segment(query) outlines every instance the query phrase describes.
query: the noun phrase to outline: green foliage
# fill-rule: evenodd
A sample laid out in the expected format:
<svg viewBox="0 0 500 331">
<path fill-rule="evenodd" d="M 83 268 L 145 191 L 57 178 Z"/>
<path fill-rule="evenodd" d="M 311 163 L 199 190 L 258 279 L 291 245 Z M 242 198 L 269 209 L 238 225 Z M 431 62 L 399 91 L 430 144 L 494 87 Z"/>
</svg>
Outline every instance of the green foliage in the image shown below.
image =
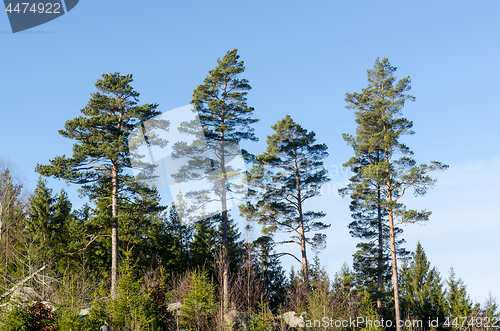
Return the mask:
<svg viewBox="0 0 500 331">
<path fill-rule="evenodd" d="M 395 69 L 385 57 L 382 61 L 376 60 L 373 70 L 368 70 L 368 87 L 363 89 L 361 93 L 346 93 L 347 108 L 355 109 L 357 128 L 355 137 L 347 134 L 343 135 L 346 142 L 353 147 L 355 154 L 344 166 L 356 168 L 359 179 L 352 182 L 348 189 L 352 196 L 363 198 L 369 206 L 376 202 L 402 222 L 409 223 L 428 220 L 430 212 L 424 211 L 407 210 L 403 204 L 397 200 L 405 194 L 408 188 L 413 188 L 415 195 L 424 195 L 436 181 L 426 174 L 434 170 L 444 170 L 449 167 L 433 160 L 429 166 L 424 164 L 417 166 L 415 160 L 411 158 L 412 152 L 400 139 L 405 135 L 413 135 L 413 123 L 405 118 L 401 117 L 403 107 L 407 101 L 415 101 L 414 97 L 404 93 L 411 89 L 411 81 L 408 76 L 396 82 Z M 378 158 L 371 158 L 375 152 Z M 378 188 L 373 190 L 373 182 Z M 376 196 L 380 191 L 381 197 Z M 401 158 L 396 159 L 399 154 Z"/>
<path fill-rule="evenodd" d="M 279 307 L 283 305 L 286 300 L 285 298 L 287 283 L 285 272 L 282 267 L 278 256 L 274 250 L 275 245 L 271 236 L 260 236 L 254 243 L 258 252 L 257 265 L 258 273 L 262 282 L 264 297 L 268 303 L 271 311 L 276 312 Z"/>
<path fill-rule="evenodd" d="M 207 271 L 203 269 L 198 269 L 192 273 L 189 285 L 189 291 L 184 298 L 183 304 L 180 310 L 182 313 L 181 320 L 182 326 L 187 328 L 190 330 L 206 330 L 208 326 L 212 324 L 212 322 L 215 317 L 217 309 L 215 291 L 215 286 L 212 281 L 209 279 Z"/>
<path fill-rule="evenodd" d="M 189 243 L 190 259 L 191 268 L 204 268 L 208 271 L 210 276 L 215 276 L 213 265 L 217 257 L 218 252 L 223 248 L 223 234 L 221 218 L 221 214 L 217 214 L 211 217 L 197 221 L 194 225 L 194 233 L 192 238 Z M 227 242 L 228 248 L 227 253 L 227 257 L 229 261 L 229 269 L 232 273 L 237 271 L 241 263 L 243 251 L 243 241 L 240 239 L 241 235 L 237 224 L 229 213 L 227 227 Z"/>
<path fill-rule="evenodd" d="M 231 193 L 244 192 L 244 187 L 230 180 L 239 177 L 243 169 L 235 169 L 228 164 L 230 160 L 239 154 L 238 143 L 243 140 L 258 141 L 250 126 L 259 120 L 251 118 L 254 109 L 248 106 L 246 95 L 251 88 L 247 80 L 238 77 L 245 71 L 244 63 L 240 60 L 236 49 L 226 52 L 223 58 L 217 60 L 217 65 L 193 92 L 193 98 L 191 102 L 199 118 L 199 122 L 195 120 L 188 122 L 182 123 L 178 130 L 195 136 L 195 140 L 189 147 L 186 143 L 174 144 L 174 156 L 190 158 L 189 166 L 185 167 L 174 178 L 179 182 L 195 180 L 200 179 L 200 171 L 208 178 L 211 184 L 211 190 L 199 190 L 188 192 L 187 196 L 197 202 L 196 209 L 208 202 L 206 197 L 213 193 L 221 204 L 222 216 L 221 220 L 224 224 L 227 220 L 226 212 L 227 208 L 226 203 L 229 182 L 231 182 Z M 201 124 L 203 132 L 199 131 L 199 124 Z M 207 156 L 209 151 L 212 156 Z"/>
<path fill-rule="evenodd" d="M 239 60 L 239 56 L 235 48 L 225 54 L 223 58 L 217 60 L 217 65 L 214 69 L 209 71 L 209 75 L 205 78 L 203 83 L 194 90 L 192 103 L 199 115 L 200 121 L 203 127 L 205 136 L 208 141 L 219 141 L 223 139 L 234 143 L 238 143 L 242 140 L 248 140 L 257 141 L 257 137 L 253 133 L 253 129 L 249 126 L 259 121 L 250 117 L 255 109 L 248 107 L 246 95 L 251 88 L 248 81 L 237 77 L 245 71 L 244 62 Z M 220 136 L 223 131 L 224 135 Z"/>
<path fill-rule="evenodd" d="M 322 249 L 325 245 L 326 235 L 319 232 L 331 226 L 317 220 L 325 216 L 323 212 L 307 211 L 303 209 L 304 201 L 319 195 L 321 186 L 330 180 L 327 176 L 327 171 L 324 167 L 322 159 L 328 156 L 326 144 L 315 144 L 315 132 L 309 132 L 293 121 L 288 115 L 271 127 L 276 133 L 267 137 L 267 148 L 265 153 L 258 155 L 249 176 L 249 183 L 253 189 L 252 193 L 257 199 L 255 206 L 249 202 L 240 208 L 241 213 L 246 216 L 248 220 L 257 221 L 264 226 L 264 234 L 280 231 L 290 234 L 290 238 L 279 243 L 293 243 L 299 245 L 302 255 L 302 259 L 295 258 L 301 262 L 304 273 L 304 278 L 307 285 L 308 279 L 308 272 L 306 248 L 306 243 L 316 249 Z M 318 232 L 312 237 L 307 235 L 311 232 Z"/>
<path fill-rule="evenodd" d="M 102 206 L 100 212 L 104 213 L 108 212 L 111 205 L 111 258 L 112 262 L 111 279 L 112 296 L 116 296 L 116 286 L 118 270 L 118 217 L 119 201 L 128 200 L 143 207 L 144 198 L 151 193 L 151 189 L 139 185 L 128 171 L 131 167 L 129 143 L 137 143 L 136 137 L 129 136 L 137 125 L 149 120 L 149 131 L 144 133 L 151 137 L 149 144 L 163 146 L 167 143 L 160 139 L 154 139 L 155 135 L 152 131 L 159 128 L 165 129 L 169 123 L 161 120 L 156 121 L 152 118 L 160 114 L 157 104 L 150 104 L 138 105 L 139 93 L 133 90 L 130 84 L 133 80 L 131 75 L 121 75 L 117 73 L 104 74 L 96 83 L 97 92 L 91 94 L 91 98 L 88 103 L 81 111 L 83 115 L 72 120 L 66 121 L 64 130 L 58 131 L 63 137 L 76 140 L 73 149 L 73 157 L 59 156 L 55 157 L 48 165 L 37 165 L 36 171 L 42 175 L 62 179 L 69 183 L 81 184 L 80 192 L 93 200 L 108 199 L 108 205 Z M 86 240 L 91 243 L 99 236 L 107 236 L 107 234 L 87 233 Z M 122 213 L 122 218 L 132 215 Z"/>
<path fill-rule="evenodd" d="M 496 300 L 491 294 L 491 291 L 488 295 L 485 305 L 484 312 L 486 317 L 488 317 L 491 319 L 495 317 L 500 320 L 500 311 L 497 309 L 499 308 L 498 304 Z"/>
<path fill-rule="evenodd" d="M 324 267 L 320 265 L 318 256 L 316 256 L 314 262 L 311 267 L 311 290 L 308 294 L 308 307 L 307 311 L 309 320 L 322 320 L 325 316 L 329 319 L 334 317 L 331 304 L 332 304 L 331 300 L 332 294 L 331 283 Z"/>
<path fill-rule="evenodd" d="M 383 210 L 387 215 L 391 253 L 396 324 L 401 321 L 400 315 L 396 243 L 397 225 L 404 223 L 413 223 L 427 221 L 431 213 L 427 211 L 408 210 L 400 200 L 409 189 L 413 189 L 415 196 L 425 195 L 427 191 L 435 182 L 427 173 L 436 170 L 446 170 L 448 166 L 433 160 L 430 165 L 423 164 L 418 165 L 412 157 L 413 153 L 401 140 L 405 135 L 413 135 L 413 123 L 402 116 L 402 109 L 407 101 L 415 101 L 414 97 L 406 93 L 411 89 L 410 78 L 406 77 L 397 81 L 394 73 L 397 68 L 392 66 L 386 57 L 380 61 L 378 57 L 372 70 L 367 70 L 368 86 L 360 92 L 346 93 L 347 108 L 355 110 L 355 118 L 357 125 L 355 137 L 348 134 L 343 134 L 344 140 L 354 149 L 354 155 L 344 166 L 352 168 L 355 174 L 347 187 L 341 193 L 349 195 L 360 204 L 360 208 L 366 212 L 377 212 L 378 249 L 371 252 L 377 254 L 378 297 L 382 293 L 381 279 L 383 275 L 383 254 L 382 239 L 384 235 L 382 224 Z"/>
<path fill-rule="evenodd" d="M 355 276 L 346 263 L 344 263 L 341 268 L 341 270 L 334 275 L 333 283 L 332 288 L 334 295 L 337 300 L 337 311 L 348 311 L 349 302 L 355 297 Z"/>
<path fill-rule="evenodd" d="M 26 256 L 26 252 L 33 246 L 28 235 L 27 236 L 24 223 L 25 215 L 25 203 L 22 196 L 23 185 L 13 174 L 9 168 L 0 167 L 0 270 L 0 281 L 3 286 L 7 287 L 18 278 L 24 276 L 27 271 L 26 265 L 20 261 Z"/>
<path fill-rule="evenodd" d="M 166 250 L 161 254 L 161 258 L 165 267 L 168 271 L 176 274 L 180 274 L 186 271 L 190 263 L 185 263 L 190 260 L 191 254 L 190 247 L 189 245 L 193 235 L 193 226 L 189 223 L 182 222 L 178 215 L 176 205 L 172 204 L 169 214 L 168 222 L 166 222 L 164 231 L 166 242 L 162 243 L 161 247 Z"/>
<path fill-rule="evenodd" d="M 442 322 L 446 316 L 446 307 L 442 281 L 438 271 L 435 267 L 431 268 L 421 244 L 418 242 L 411 264 L 403 264 L 400 272 L 401 282 L 402 310 L 410 318 L 426 321 L 437 318 Z"/>
<path fill-rule="evenodd" d="M 28 311 L 30 310 L 26 307 L 17 306 L 19 307 L 14 307 L 9 311 L 5 313 L 0 320 L 0 331 L 33 331 L 33 324 L 35 320 L 35 313 Z"/>
<path fill-rule="evenodd" d="M 220 201 L 222 244 L 223 285 L 224 307 L 227 308 L 229 301 L 229 264 L 227 260 L 229 252 L 228 241 L 228 212 L 227 197 L 228 193 L 235 194 L 243 194 L 246 186 L 241 182 L 244 169 L 237 169 L 229 165 L 229 161 L 240 153 L 238 143 L 243 140 L 258 141 L 250 126 L 259 120 L 250 117 L 255 109 L 248 106 L 246 95 L 251 88 L 247 80 L 238 77 L 245 71 L 244 62 L 240 61 L 236 48 L 225 54 L 223 58 L 217 60 L 217 65 L 193 92 L 192 104 L 199 117 L 199 122 L 195 120 L 181 124 L 178 131 L 194 135 L 195 141 L 189 146 L 185 144 L 174 144 L 174 157 L 186 157 L 190 159 L 189 165 L 183 168 L 174 178 L 179 182 L 199 179 L 201 174 L 203 178 L 208 178 L 211 185 L 210 190 L 195 190 L 187 193 L 196 203 L 194 208 L 199 209 L 209 202 L 209 196 L 213 196 L 215 201 Z M 199 124 L 201 124 L 203 132 L 200 132 Z"/>
<path fill-rule="evenodd" d="M 154 307 L 150 296 L 141 289 L 142 279 L 137 277 L 137 273 L 134 266 L 131 261 L 131 249 L 126 253 L 126 255 L 121 267 L 120 278 L 118 286 L 118 297 L 110 302 L 109 311 L 109 315 L 111 320 L 109 323 L 112 328 L 127 328 L 128 330 L 135 331 L 154 329 L 156 325 L 163 318 Z"/>
<path fill-rule="evenodd" d="M 67 264 L 68 257 L 68 253 L 69 226 L 72 221 L 73 216 L 71 212 L 72 205 L 66 192 L 62 189 L 57 197 L 53 195 L 52 190 L 47 185 L 47 181 L 40 177 L 35 190 L 29 201 L 29 214 L 26 223 L 28 230 L 34 241 L 34 243 L 39 250 L 31 256 L 32 261 L 40 266 L 54 262 L 61 272 Z"/>
<path fill-rule="evenodd" d="M 265 301 L 261 297 L 261 300 L 258 305 L 258 311 L 250 313 L 249 320 L 248 331 L 268 331 L 273 330 L 274 325 L 274 317 L 272 311 L 269 306 L 269 302 Z"/>
<path fill-rule="evenodd" d="M 454 269 L 451 267 L 449 277 L 446 282 L 448 289 L 446 295 L 447 311 L 447 315 L 452 319 L 458 317 L 464 317 L 469 316 L 472 310 L 472 303 L 466 290 L 466 286 L 460 277 L 457 281 Z"/>
</svg>

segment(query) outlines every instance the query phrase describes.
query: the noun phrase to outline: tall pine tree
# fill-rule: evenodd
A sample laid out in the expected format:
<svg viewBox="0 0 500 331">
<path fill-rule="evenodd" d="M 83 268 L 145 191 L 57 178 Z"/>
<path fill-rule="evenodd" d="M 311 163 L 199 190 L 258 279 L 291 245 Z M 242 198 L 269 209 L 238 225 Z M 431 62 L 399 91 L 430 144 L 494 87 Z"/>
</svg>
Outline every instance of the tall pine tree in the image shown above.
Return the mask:
<svg viewBox="0 0 500 331">
<path fill-rule="evenodd" d="M 157 110 L 158 104 L 150 104 L 138 105 L 139 93 L 134 90 L 130 84 L 133 80 L 131 75 L 121 75 L 117 73 L 103 75 L 95 84 L 98 91 L 92 94 L 89 102 L 81 111 L 83 115 L 65 123 L 65 129 L 58 132 L 64 137 L 75 140 L 72 157 L 59 156 L 50 161 L 50 165 L 37 165 L 36 171 L 43 175 L 63 179 L 67 182 L 84 185 L 82 192 L 88 195 L 100 195 L 111 199 L 111 297 L 116 299 L 117 293 L 118 263 L 118 214 L 119 200 L 139 194 L 147 189 L 136 184 L 133 177 L 126 172 L 131 166 L 128 137 L 136 126 L 160 114 Z M 158 121 L 151 126 L 151 130 L 159 126 L 165 128 L 169 123 Z"/>
<path fill-rule="evenodd" d="M 203 138 L 199 135 L 197 121 L 185 123 L 178 129 L 182 132 L 192 134 L 201 139 L 205 139 L 207 144 L 197 140 L 190 146 L 180 146 L 176 155 L 180 157 L 190 157 L 193 162 L 175 179 L 179 181 L 198 179 L 200 169 L 208 170 L 205 166 L 208 162 L 215 171 L 211 176 L 212 184 L 211 192 L 216 194 L 221 207 L 222 252 L 224 261 L 223 280 L 223 310 L 229 309 L 229 264 L 227 260 L 229 256 L 228 225 L 228 207 L 227 202 L 229 194 L 234 194 L 242 188 L 229 184 L 232 179 L 238 176 L 245 169 L 233 169 L 229 164 L 229 160 L 235 157 L 240 150 L 236 147 L 240 141 L 245 140 L 258 141 L 250 126 L 259 120 L 251 117 L 254 109 L 248 106 L 246 95 L 251 88 L 248 81 L 238 77 L 245 71 L 244 62 L 240 60 L 236 48 L 225 54 L 223 58 L 217 60 L 217 65 L 194 91 L 191 103 L 198 115 L 203 131 Z M 205 192 L 190 192 L 199 198 L 198 209 L 204 201 Z M 206 161 L 202 156 L 207 152 L 208 147 L 212 156 Z"/>
<path fill-rule="evenodd" d="M 281 253 L 291 255 L 301 263 L 305 284 L 307 289 L 309 279 L 307 253 L 307 246 L 311 244 L 313 248 L 320 249 L 324 247 L 326 235 L 319 232 L 331 226 L 317 220 L 324 217 L 325 213 L 305 210 L 304 202 L 320 194 L 320 187 L 329 180 L 322 160 L 328 156 L 326 144 L 316 144 L 315 132 L 309 132 L 294 121 L 288 115 L 271 127 L 276 132 L 267 138 L 267 148 L 265 153 L 258 155 L 249 177 L 249 182 L 258 201 L 253 205 L 249 202 L 240 208 L 241 212 L 250 220 L 257 221 L 265 226 L 264 231 L 269 233 L 280 231 L 290 234 L 290 238 L 278 243 L 291 243 L 296 244 L 300 247 L 301 255 L 300 259 L 290 253 Z M 310 238 L 309 232 L 317 232 Z"/>
<path fill-rule="evenodd" d="M 391 254 L 392 272 L 395 312 L 397 331 L 401 330 L 396 241 L 396 226 L 402 223 L 413 223 L 423 221 L 427 221 L 431 213 L 426 211 L 408 210 L 400 200 L 409 188 L 413 188 L 415 195 L 424 195 L 435 182 L 427 173 L 434 170 L 443 170 L 449 167 L 433 160 L 430 165 L 423 164 L 417 165 L 415 160 L 411 157 L 412 153 L 408 147 L 400 141 L 403 136 L 414 134 L 412 122 L 402 117 L 401 111 L 406 101 L 414 101 L 414 97 L 405 93 L 411 88 L 409 76 L 396 82 L 394 74 L 396 70 L 385 57 L 382 61 L 376 60 L 373 70 L 368 70 L 368 87 L 364 88 L 361 93 L 347 93 L 345 99 L 348 104 L 347 108 L 355 109 L 357 128 L 355 137 L 345 134 L 344 138 L 353 148 L 355 155 L 345 165 L 355 168 L 359 168 L 360 180 L 352 185 L 350 189 L 361 197 L 367 196 L 368 201 L 376 201 L 387 213 Z M 371 158 L 374 153 L 378 155 L 378 159 Z"/>
<path fill-rule="evenodd" d="M 390 263 L 390 247 L 389 242 L 390 232 L 387 223 L 387 211 L 382 208 L 380 201 L 380 191 L 374 194 L 371 192 L 359 192 L 352 189 L 355 185 L 360 183 L 362 179 L 361 175 L 362 167 L 357 167 L 353 169 L 354 175 L 350 179 L 350 184 L 346 187 L 338 191 L 343 196 L 350 194 L 352 200 L 350 204 L 351 215 L 354 220 L 348 225 L 351 236 L 363 240 L 356 245 L 358 249 L 353 257 L 353 267 L 357 280 L 358 284 L 366 288 L 371 297 L 376 300 L 379 318 L 382 318 L 382 302 L 386 295 L 386 291 L 390 285 L 387 283 L 391 280 Z M 406 241 L 403 239 L 397 239 L 396 244 L 397 254 L 400 259 L 407 257 L 409 253 L 401 245 Z M 403 230 L 396 227 L 394 230 L 396 236 L 401 235 Z M 379 152 L 377 150 L 371 157 L 376 160 Z M 367 158 L 360 158 L 359 162 L 367 162 Z M 375 183 L 372 188 L 379 188 Z"/>
</svg>

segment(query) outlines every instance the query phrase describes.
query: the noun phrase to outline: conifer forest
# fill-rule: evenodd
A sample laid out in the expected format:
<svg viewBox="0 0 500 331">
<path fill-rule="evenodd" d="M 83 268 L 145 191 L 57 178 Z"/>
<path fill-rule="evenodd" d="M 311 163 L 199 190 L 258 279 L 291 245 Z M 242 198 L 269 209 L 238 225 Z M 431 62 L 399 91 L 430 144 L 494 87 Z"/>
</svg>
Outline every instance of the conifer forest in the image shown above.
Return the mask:
<svg viewBox="0 0 500 331">
<path fill-rule="evenodd" d="M 20 104 L 31 97 L 48 107 L 65 110 L 44 115 L 43 133 L 55 137 L 53 144 L 31 152 L 36 165 L 26 172 L 22 155 L 0 152 L 0 331 L 285 331 L 285 330 L 491 331 L 500 328 L 500 306 L 490 286 L 498 284 L 498 259 L 485 262 L 484 273 L 496 278 L 497 284 L 477 279 L 474 283 L 462 273 L 469 260 L 482 258 L 466 251 L 499 235 L 493 228 L 485 239 L 457 240 L 449 244 L 454 231 L 470 232 L 486 213 L 479 204 L 476 217 L 466 226 L 454 219 L 457 214 L 434 213 L 439 196 L 445 198 L 451 181 L 442 181 L 457 163 L 456 159 L 450 160 L 449 153 L 432 152 L 435 143 L 418 144 L 437 126 L 448 134 L 460 120 L 426 110 L 428 98 L 440 96 L 455 107 L 468 91 L 454 91 L 453 98 L 438 89 L 421 89 L 420 82 L 427 77 L 407 69 L 411 61 L 431 61 L 428 58 L 403 60 L 404 54 L 380 51 L 365 66 L 340 65 L 362 85 L 339 76 L 327 78 L 344 92 L 307 96 L 315 88 L 314 77 L 322 74 L 317 66 L 329 67 L 318 46 L 303 63 L 291 66 L 286 53 L 294 53 L 292 45 L 278 58 L 267 38 L 258 52 L 268 65 L 284 66 L 290 75 L 270 73 L 260 78 L 252 69 L 262 64 L 254 60 L 256 50 L 245 46 L 244 42 L 218 48 L 217 57 L 203 47 L 211 39 L 226 38 L 224 30 L 251 28 L 232 17 L 211 17 L 219 27 L 222 21 L 230 22 L 224 29 L 211 29 L 211 24 L 200 25 L 200 12 L 194 8 L 192 20 L 179 27 L 179 34 L 196 29 L 196 38 L 182 44 L 199 47 L 196 56 L 204 74 L 193 83 L 192 77 L 161 75 L 154 66 L 155 85 L 190 83 L 188 106 L 177 108 L 163 105 L 158 90 L 142 80 L 156 46 L 141 41 L 131 30 L 121 36 L 123 48 L 96 47 L 93 52 L 115 54 L 111 63 L 75 56 L 93 76 L 93 82 L 47 80 L 55 94 L 49 96 L 19 94 L 23 87 L 16 87 Z M 297 89 L 286 93 L 291 103 L 282 99 L 281 87 L 296 74 L 311 80 L 296 82 Z M 294 98 L 322 104 L 321 109 L 288 110 Z M 444 243 L 426 236 L 426 227 L 440 222 Z M 80 18 L 91 7 L 82 2 L 63 18 Z M 348 124 L 328 126 L 327 113 L 348 118 Z M 388 23 L 385 38 L 407 43 Z M 38 34 L 13 35 L 28 38 L 56 38 L 44 30 Z M 343 251 L 352 252 L 342 265 L 331 259 Z M 143 60 L 142 67 L 130 66 L 129 51 Z M 456 259 L 434 261 L 437 255 L 456 251 Z M 111 29 L 102 32 L 114 46 L 118 35 Z M 12 134 L 0 145 L 15 144 L 20 137 Z M 454 133 L 471 139 L 482 130 Z M 484 141 L 492 155 L 499 141 Z M 474 156 L 475 151 L 464 145 L 462 155 Z M 192 68 L 188 64 L 175 64 L 188 74 Z M 46 25 L 58 30 L 64 19 Z M 479 80 L 469 79 L 467 85 L 472 91 Z M 282 31 L 268 20 L 271 31 Z M 472 196 L 488 196 L 487 192 L 469 193 Z M 41 134 L 29 136 L 35 145 Z M 154 24 L 141 17 L 141 24 Z M 45 78 L 35 81 L 42 88 Z M 271 105 L 263 110 L 263 99 Z M 160 55 L 168 62 L 170 53 Z M 498 123 L 494 117 L 483 122 Z M 470 73 L 471 68 L 455 68 Z"/>
</svg>

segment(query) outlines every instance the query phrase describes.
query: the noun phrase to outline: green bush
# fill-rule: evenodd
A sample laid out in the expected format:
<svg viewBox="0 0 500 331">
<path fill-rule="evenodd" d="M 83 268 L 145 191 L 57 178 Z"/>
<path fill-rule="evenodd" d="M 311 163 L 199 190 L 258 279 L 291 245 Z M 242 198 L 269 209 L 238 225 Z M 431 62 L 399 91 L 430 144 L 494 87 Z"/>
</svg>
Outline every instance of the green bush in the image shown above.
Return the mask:
<svg viewBox="0 0 500 331">
<path fill-rule="evenodd" d="M 216 312 L 215 287 L 213 283 L 209 278 L 206 270 L 198 270 L 192 273 L 192 274 L 189 286 L 189 290 L 184 299 L 183 305 L 180 310 L 182 314 L 181 319 L 181 323 L 182 327 L 192 330 L 208 330 L 213 323 Z"/>
<path fill-rule="evenodd" d="M 273 330 L 273 325 L 274 317 L 269 307 L 269 302 L 264 302 L 261 296 L 261 301 L 258 305 L 258 309 L 257 312 L 251 312 L 249 318 L 249 331 L 266 331 Z"/>
<path fill-rule="evenodd" d="M 14 307 L 11 311 L 5 312 L 0 321 L 0 331 L 33 331 L 33 324 L 35 320 L 35 314 L 29 311 L 27 307 Z"/>
<path fill-rule="evenodd" d="M 152 329 L 157 330 L 157 327 L 162 317 L 160 313 L 153 304 L 153 301 L 150 296 L 146 291 L 141 290 L 142 278 L 136 279 L 135 275 L 134 268 L 130 261 L 130 255 L 126 254 L 121 270 L 118 286 L 118 297 L 109 302 L 109 318 L 108 322 L 112 329 L 136 331 L 148 330 Z"/>
</svg>

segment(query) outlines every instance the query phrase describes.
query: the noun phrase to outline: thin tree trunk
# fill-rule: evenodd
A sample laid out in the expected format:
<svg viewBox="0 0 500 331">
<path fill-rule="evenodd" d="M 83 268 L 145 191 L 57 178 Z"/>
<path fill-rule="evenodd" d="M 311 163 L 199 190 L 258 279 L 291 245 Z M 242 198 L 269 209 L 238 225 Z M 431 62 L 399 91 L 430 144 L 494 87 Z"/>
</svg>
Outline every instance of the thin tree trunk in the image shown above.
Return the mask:
<svg viewBox="0 0 500 331">
<path fill-rule="evenodd" d="M 117 169 L 115 165 L 113 165 L 112 172 L 112 229 L 111 240 L 112 238 L 111 257 L 112 262 L 111 271 L 111 298 L 114 299 L 117 297 L 118 265 L 118 210 L 117 206 L 118 184 L 118 173 Z"/>
<path fill-rule="evenodd" d="M 378 254 L 377 261 L 378 265 L 377 276 L 377 309 L 378 315 L 380 322 L 382 319 L 382 301 L 381 297 L 383 289 L 383 232 L 382 215 L 381 200 L 380 183 L 377 182 L 377 214 L 378 236 Z M 380 151 L 377 150 L 376 155 L 376 159 L 377 165 L 380 160 Z"/>
<path fill-rule="evenodd" d="M 229 271 L 228 248 L 228 232 L 227 225 L 228 221 L 227 212 L 227 206 L 226 195 L 227 189 L 226 185 L 225 158 L 224 133 L 225 131 L 221 130 L 221 153 L 220 157 L 221 165 L 221 197 L 222 219 L 223 245 L 223 254 L 222 258 L 223 270 L 223 313 L 226 313 L 229 307 Z M 224 121 L 222 121 L 222 125 L 224 125 Z"/>
<path fill-rule="evenodd" d="M 302 206 L 300 185 L 299 168 L 296 157 L 294 157 L 295 167 L 295 173 L 297 196 L 297 202 L 299 218 L 300 230 L 300 235 L 302 260 L 302 264 L 304 280 L 304 285 L 306 290 L 310 289 L 309 288 L 309 278 L 307 258 L 306 249 L 305 232 L 304 227 Z M 294 150 L 295 155 L 298 153 Z"/>
<path fill-rule="evenodd" d="M 381 320 L 382 316 L 382 301 L 381 296 L 383 289 L 383 233 L 382 220 L 380 200 L 380 185 L 378 185 L 377 199 L 377 208 L 378 216 L 377 214 L 378 228 L 378 255 L 377 286 L 377 308 L 379 320 Z"/>
<path fill-rule="evenodd" d="M 400 318 L 400 309 L 399 296 L 398 277 L 397 262 L 395 242 L 394 222 L 393 218 L 393 214 L 392 210 L 389 210 L 389 217 L 390 235 L 390 239 L 392 262 L 392 272 L 394 292 L 395 313 L 396 321 L 396 325 L 397 331 L 401 331 Z M 391 201 L 391 194 L 389 191 L 389 201 Z"/>
<path fill-rule="evenodd" d="M 304 281 L 304 285 L 306 289 L 306 291 L 309 287 L 309 279 L 308 266 L 306 252 L 306 246 L 304 228 L 302 220 L 300 224 L 301 242 L 302 263 L 303 271 Z"/>
</svg>

